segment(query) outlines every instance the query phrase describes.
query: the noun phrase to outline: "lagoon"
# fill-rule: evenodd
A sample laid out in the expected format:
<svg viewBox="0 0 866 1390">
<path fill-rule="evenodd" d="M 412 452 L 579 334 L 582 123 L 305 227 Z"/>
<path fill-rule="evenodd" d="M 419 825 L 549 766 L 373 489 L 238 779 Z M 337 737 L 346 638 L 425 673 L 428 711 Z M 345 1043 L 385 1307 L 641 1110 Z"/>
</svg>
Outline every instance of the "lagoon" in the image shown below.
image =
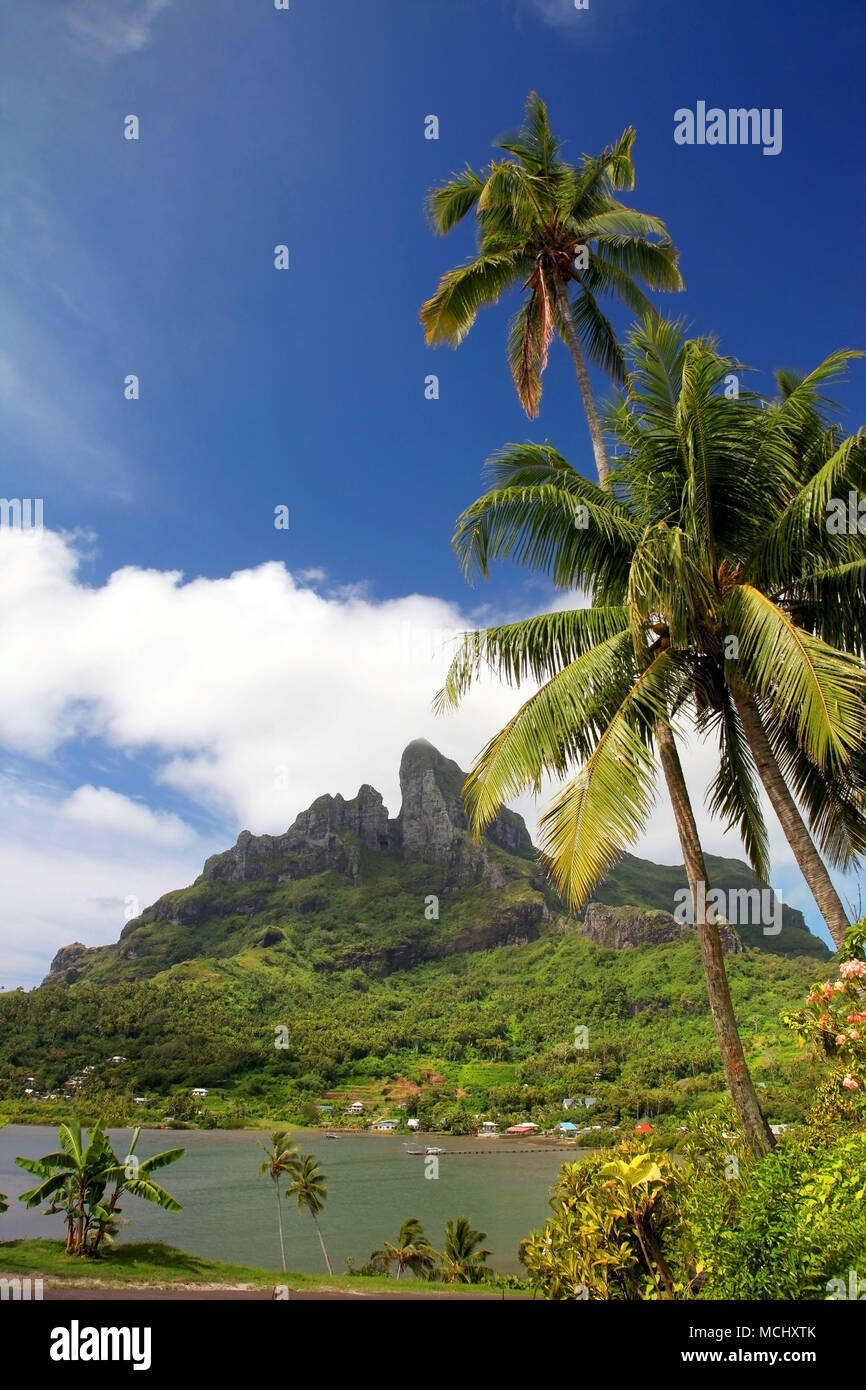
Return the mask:
<svg viewBox="0 0 866 1390">
<path fill-rule="evenodd" d="M 488 1235 L 484 1245 L 492 1252 L 488 1265 L 502 1273 L 521 1273 L 517 1252 L 518 1242 L 546 1219 L 550 1189 L 563 1162 L 573 1162 L 586 1152 L 573 1147 L 527 1146 L 526 1141 L 439 1136 L 429 1140 L 446 1151 L 439 1157 L 439 1178 L 425 1178 L 425 1158 L 404 1153 L 405 1136 L 353 1134 L 327 1141 L 322 1131 L 293 1130 L 293 1142 L 316 1155 L 326 1176 L 328 1196 L 320 1222 L 335 1273 L 345 1273 L 347 1256 L 359 1266 L 386 1240 L 395 1241 L 402 1220 L 417 1216 L 434 1246 L 441 1249 L 445 1222 L 463 1215 Z M 128 1199 L 124 1205 L 120 1241 L 159 1241 L 208 1258 L 275 1269 L 280 1267 L 273 1182 L 257 1173 L 269 1132 L 143 1130 L 137 1151 L 140 1157 L 174 1147 L 185 1147 L 188 1155 L 158 1177 L 184 1207 L 179 1214 L 165 1213 L 142 1201 Z M 8 1212 L 0 1217 L 0 1241 L 41 1237 L 64 1238 L 63 1216 L 27 1211 L 16 1196 L 36 1185 L 36 1180 L 14 1164 L 15 1156 L 38 1157 L 57 1148 L 56 1129 L 46 1126 L 9 1125 L 0 1130 L 0 1189 L 10 1200 Z M 288 1269 L 325 1273 L 312 1220 L 283 1197 Z M 122 1154 L 129 1130 L 110 1130 L 115 1152 Z"/>
</svg>

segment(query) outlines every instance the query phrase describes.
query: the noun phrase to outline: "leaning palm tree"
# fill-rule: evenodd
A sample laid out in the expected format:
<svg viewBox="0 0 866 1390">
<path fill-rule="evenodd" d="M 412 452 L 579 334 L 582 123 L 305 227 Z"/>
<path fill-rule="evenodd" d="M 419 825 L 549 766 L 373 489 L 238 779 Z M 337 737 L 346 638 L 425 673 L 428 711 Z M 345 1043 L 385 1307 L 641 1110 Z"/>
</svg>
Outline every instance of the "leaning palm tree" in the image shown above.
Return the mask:
<svg viewBox="0 0 866 1390">
<path fill-rule="evenodd" d="M 443 1277 L 445 1282 L 460 1283 L 477 1283 L 486 1273 L 485 1265 L 491 1251 L 478 1248 L 486 1238 L 486 1233 L 473 1228 L 468 1218 L 461 1216 L 445 1226 L 445 1244 L 443 1254 Z"/>
<path fill-rule="evenodd" d="M 589 428 L 599 480 L 605 480 L 609 467 L 603 432 L 589 377 L 587 358 L 616 382 L 625 379 L 624 354 L 598 300 L 605 296 L 617 298 L 642 317 L 653 309 L 637 281 L 656 291 L 682 289 L 677 253 L 661 220 L 626 207 L 615 194 L 634 187 L 633 129 L 628 128 L 614 145 L 574 166 L 560 158 L 560 146 L 551 129 L 545 104 L 534 92 L 527 101 L 523 125 L 518 132 L 493 143 L 512 157 L 493 162 L 483 175 L 468 167 L 429 195 L 426 208 L 434 231 L 443 236 L 472 212 L 477 220 L 478 252 L 471 260 L 444 275 L 435 294 L 422 306 L 421 317 L 428 343 L 458 346 L 474 324 L 478 310 L 514 288 L 524 290 L 524 302 L 511 323 L 508 354 L 518 398 L 530 418 L 538 415 L 550 344 L 558 332 L 571 354 Z"/>
<path fill-rule="evenodd" d="M 282 1215 L 280 1184 L 283 1177 L 293 1173 L 293 1166 L 297 1160 L 299 1152 L 297 1146 L 288 1142 L 289 1136 L 287 1132 L 278 1131 L 271 1134 L 271 1147 L 262 1146 L 267 1156 L 266 1160 L 260 1165 L 259 1175 L 267 1174 L 274 1182 L 277 1206 L 278 1224 L 282 1271 L 287 1272 Z"/>
<path fill-rule="evenodd" d="M 435 1265 L 437 1257 L 436 1253 L 417 1218 L 409 1218 L 401 1224 L 396 1243 L 385 1242 L 382 1254 L 383 1262 L 387 1265 L 395 1264 L 395 1278 L 399 1279 L 405 1269 L 409 1269 L 416 1277 L 426 1278 Z"/>
<path fill-rule="evenodd" d="M 322 1210 L 327 1197 L 326 1178 L 321 1172 L 315 1156 L 299 1152 L 290 1165 L 290 1171 L 293 1179 L 285 1194 L 286 1198 L 296 1196 L 299 1213 L 306 1209 L 312 1217 L 322 1252 L 329 1275 L 334 1274 L 331 1265 L 318 1222 L 318 1217 Z"/>
<path fill-rule="evenodd" d="M 855 353 L 835 353 L 805 378 L 781 375 L 782 401 L 772 403 L 747 392 L 729 398 L 722 386 L 743 369 L 708 341 L 686 342 L 679 326 L 655 321 L 633 333 L 629 388 L 607 419 L 621 451 L 615 486 L 638 505 L 646 528 L 633 557 L 630 582 L 632 606 L 644 621 L 656 618 L 656 632 L 687 670 L 700 728 L 718 733 L 721 765 L 712 790 L 712 807 L 739 829 L 759 879 L 769 877 L 767 839 L 754 779 L 759 777 L 836 945 L 841 947 L 850 922 L 821 855 L 835 867 L 848 867 L 866 848 L 866 757 L 862 735 L 866 677 L 863 666 L 866 542 L 857 529 L 837 533 L 825 525 L 829 498 L 863 488 L 866 477 L 866 442 L 862 433 L 846 439 L 825 421 L 820 392 Z"/>
</svg>

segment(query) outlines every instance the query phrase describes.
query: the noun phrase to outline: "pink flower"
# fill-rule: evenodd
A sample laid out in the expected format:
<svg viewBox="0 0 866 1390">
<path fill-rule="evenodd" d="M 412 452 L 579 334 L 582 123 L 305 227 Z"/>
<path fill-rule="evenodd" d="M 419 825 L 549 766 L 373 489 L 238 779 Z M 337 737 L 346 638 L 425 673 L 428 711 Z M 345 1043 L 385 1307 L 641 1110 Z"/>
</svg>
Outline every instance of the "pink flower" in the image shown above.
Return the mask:
<svg viewBox="0 0 866 1390">
<path fill-rule="evenodd" d="M 828 1000 L 832 999 L 833 993 L 833 988 L 829 983 L 825 983 L 823 987 L 823 991 L 824 997 Z"/>
<path fill-rule="evenodd" d="M 833 987 L 835 991 L 840 991 L 846 988 L 845 983 L 842 979 L 835 982 Z"/>
<path fill-rule="evenodd" d="M 839 972 L 843 979 L 866 978 L 866 961 L 858 961 L 844 962 L 840 967 Z"/>
<path fill-rule="evenodd" d="M 853 1013 L 847 1016 L 847 1021 L 849 1024 L 866 1022 L 866 1012 L 861 1012 L 859 1013 Z"/>
<path fill-rule="evenodd" d="M 817 1001 L 821 997 L 817 991 L 812 991 L 807 997 L 806 1004 L 810 1004 Z"/>
<path fill-rule="evenodd" d="M 843 1087 L 849 1090 L 859 1090 L 859 1082 L 849 1074 L 845 1075 L 842 1083 Z"/>
<path fill-rule="evenodd" d="M 841 1047 L 845 1044 L 847 1040 L 845 1034 L 838 1034 L 835 1039 L 837 1047 Z"/>
<path fill-rule="evenodd" d="M 851 1027 L 848 1031 L 848 1037 L 855 1040 L 859 1039 L 860 1035 L 859 1031 Z"/>
</svg>

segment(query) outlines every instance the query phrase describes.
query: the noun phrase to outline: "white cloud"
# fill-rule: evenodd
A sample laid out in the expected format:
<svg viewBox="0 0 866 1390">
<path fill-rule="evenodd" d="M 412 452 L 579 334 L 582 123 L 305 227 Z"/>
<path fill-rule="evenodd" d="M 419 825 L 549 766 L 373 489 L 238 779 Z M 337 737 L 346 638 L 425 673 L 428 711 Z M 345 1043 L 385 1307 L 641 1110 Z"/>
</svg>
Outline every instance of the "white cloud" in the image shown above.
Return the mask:
<svg viewBox="0 0 866 1390">
<path fill-rule="evenodd" d="M 229 846 L 238 829 L 277 834 L 324 791 L 352 797 L 364 781 L 379 788 L 392 815 L 399 810 L 398 766 L 402 749 L 414 737 L 426 737 L 466 768 L 527 694 L 488 682 L 476 688 L 456 715 L 437 719 L 430 703 L 444 676 L 456 633 L 476 624 L 455 605 L 420 594 L 379 602 L 354 589 L 324 595 L 299 582 L 278 562 L 215 579 L 183 580 L 179 573 L 123 567 L 98 588 L 80 582 L 74 541 L 57 535 L 1 531 L 0 536 L 0 642 L 4 673 L 0 688 L 0 742 L 13 753 L 50 763 L 57 751 L 86 737 L 132 758 L 154 783 L 153 806 L 181 792 L 194 819 L 227 827 L 220 837 L 196 835 L 177 817 L 119 794 L 93 760 L 77 790 L 26 788 L 15 803 L 6 796 L 0 823 L 0 874 L 13 911 L 4 917 L 5 958 L 27 956 L 29 978 L 39 977 L 56 947 L 78 936 L 92 944 L 116 938 L 122 920 L 104 901 L 137 894 L 143 906 L 197 876 L 205 855 Z M 682 751 L 705 849 L 741 858 L 740 841 L 709 822 L 702 808 L 715 750 L 693 745 Z M 634 852 L 671 864 L 682 860 L 667 801 L 661 796 L 650 826 Z M 775 880 L 795 904 L 810 907 L 781 833 L 771 819 Z M 517 804 L 533 829 L 537 807 L 528 797 Z"/>
<path fill-rule="evenodd" d="M 137 840 L 171 846 L 187 845 L 194 838 L 194 832 L 176 815 L 164 811 L 155 812 L 146 806 L 108 788 L 82 784 L 60 807 L 58 812 L 69 821 L 79 826 L 108 831 L 119 837 L 131 837 Z"/>
<path fill-rule="evenodd" d="M 192 882 L 206 855 L 221 847 L 187 829 L 182 841 L 155 838 L 147 818 L 136 823 L 124 809 L 125 797 L 113 796 L 120 823 L 114 826 L 67 813 L 70 803 L 87 810 L 88 797 L 76 794 L 64 801 L 62 789 L 49 781 L 25 783 L 19 776 L 0 776 L 0 882 L 3 886 L 3 916 L 0 931 L 0 988 L 36 984 L 44 975 L 56 950 L 77 940 L 93 946 L 116 941 L 128 917 L 157 899 L 169 885 Z"/>
<path fill-rule="evenodd" d="M 79 51 L 101 60 L 110 60 L 139 50 L 151 41 L 153 24 L 158 15 L 169 6 L 172 0 L 74 0 L 63 12 L 70 38 Z"/>
</svg>

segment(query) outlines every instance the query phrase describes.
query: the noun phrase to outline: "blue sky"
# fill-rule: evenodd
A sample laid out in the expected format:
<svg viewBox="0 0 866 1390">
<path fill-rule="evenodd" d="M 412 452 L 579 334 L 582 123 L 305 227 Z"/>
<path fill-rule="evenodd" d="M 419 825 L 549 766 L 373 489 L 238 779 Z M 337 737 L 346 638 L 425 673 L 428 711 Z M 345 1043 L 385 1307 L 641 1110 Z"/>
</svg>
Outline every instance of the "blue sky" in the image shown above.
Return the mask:
<svg viewBox="0 0 866 1390">
<path fill-rule="evenodd" d="M 3 0 L 0 61 L 3 155 L 0 407 L 5 443 L 0 492 L 43 498 L 49 536 L 39 552 L 4 535 L 8 604 L 3 644 L 20 657 L 0 707 L 0 748 L 18 844 L 1 870 L 12 888 L 14 949 L 0 983 L 36 980 L 57 944 L 112 939 L 123 919 L 117 904 L 178 886 L 242 827 L 277 831 L 316 794 L 376 783 L 396 813 L 395 772 L 403 742 L 422 732 L 466 764 L 514 700 L 494 692 L 446 730 L 428 714 L 442 659 L 398 659 L 399 691 L 381 659 L 357 679 L 363 656 L 388 630 L 442 633 L 489 613 L 524 613 L 550 604 L 548 589 L 506 570 L 482 590 L 467 590 L 448 546 L 456 514 L 477 495 L 483 459 L 506 441 L 545 437 L 590 473 L 589 443 L 566 352 L 554 350 L 539 421 L 521 414 L 504 363 L 507 305 L 486 312 L 460 350 L 426 350 L 416 313 L 444 270 L 471 252 L 470 228 L 436 241 L 423 221 L 424 193 L 453 170 L 489 160 L 491 139 L 518 124 L 527 92 L 539 90 L 570 155 L 596 151 L 631 124 L 637 128 L 635 206 L 664 217 L 679 248 L 687 290 L 665 302 L 756 369 L 765 388 L 776 365 L 806 369 L 838 346 L 866 347 L 861 250 L 866 198 L 861 171 L 863 10 L 858 0 L 694 6 L 693 0 L 594 0 L 580 13 L 569 0 L 293 0 L 287 13 L 265 0 L 67 0 L 28 6 Z M 783 108 L 783 151 L 675 145 L 674 111 L 697 104 Z M 850 430 L 864 418 L 866 366 L 857 363 L 838 395 Z M 660 858 L 679 858 L 670 823 L 644 846 Z M 52 890 L 35 906 L 29 888 L 46 852 Z M 779 842 L 779 881 L 806 907 Z M 274 270 L 275 244 L 290 246 L 291 270 Z M 140 400 L 123 399 L 126 374 L 140 376 Z M 140 140 L 123 140 L 126 115 L 140 117 Z M 276 505 L 290 508 L 290 530 L 274 531 Z M 440 399 L 424 399 L 427 373 L 440 376 Z M 426 115 L 439 117 L 439 141 L 424 140 Z"/>
</svg>

